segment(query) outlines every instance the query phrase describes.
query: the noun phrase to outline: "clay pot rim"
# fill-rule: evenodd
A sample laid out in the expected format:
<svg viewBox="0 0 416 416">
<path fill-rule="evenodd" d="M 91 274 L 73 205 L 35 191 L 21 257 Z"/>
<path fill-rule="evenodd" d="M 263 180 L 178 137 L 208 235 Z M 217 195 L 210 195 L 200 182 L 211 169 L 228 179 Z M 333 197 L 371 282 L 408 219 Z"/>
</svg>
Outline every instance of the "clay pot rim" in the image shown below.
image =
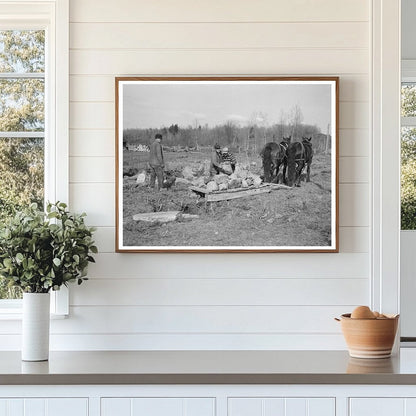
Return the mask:
<svg viewBox="0 0 416 416">
<path fill-rule="evenodd" d="M 384 318 L 351 318 L 351 313 L 341 314 L 341 319 L 351 320 L 358 321 L 373 321 L 398 320 L 400 315 L 398 314 L 392 316 L 388 316 Z"/>
</svg>

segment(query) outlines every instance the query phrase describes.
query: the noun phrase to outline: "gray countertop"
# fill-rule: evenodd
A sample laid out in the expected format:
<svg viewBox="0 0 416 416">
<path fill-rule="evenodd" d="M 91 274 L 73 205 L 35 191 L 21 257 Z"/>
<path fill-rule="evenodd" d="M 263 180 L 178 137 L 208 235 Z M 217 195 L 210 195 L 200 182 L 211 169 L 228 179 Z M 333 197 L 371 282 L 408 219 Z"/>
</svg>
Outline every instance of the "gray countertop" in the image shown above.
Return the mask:
<svg viewBox="0 0 416 416">
<path fill-rule="evenodd" d="M 49 362 L 22 362 L 20 352 L 0 352 L 0 385 L 13 385 L 114 384 L 416 384 L 416 349 L 401 349 L 400 353 L 388 359 L 351 359 L 346 351 L 93 351 L 51 352 Z"/>
</svg>

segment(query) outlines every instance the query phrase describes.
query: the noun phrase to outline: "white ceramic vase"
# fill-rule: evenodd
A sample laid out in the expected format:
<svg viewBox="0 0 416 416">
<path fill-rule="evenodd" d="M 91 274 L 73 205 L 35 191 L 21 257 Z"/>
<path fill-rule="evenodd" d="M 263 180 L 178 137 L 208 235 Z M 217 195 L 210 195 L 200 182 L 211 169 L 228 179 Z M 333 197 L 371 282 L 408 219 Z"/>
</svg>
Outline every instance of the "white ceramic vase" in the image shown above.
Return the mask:
<svg viewBox="0 0 416 416">
<path fill-rule="evenodd" d="M 50 317 L 50 293 L 23 293 L 23 310 L 22 333 L 22 361 L 44 361 L 48 360 L 49 354 L 49 339 Z"/>
</svg>

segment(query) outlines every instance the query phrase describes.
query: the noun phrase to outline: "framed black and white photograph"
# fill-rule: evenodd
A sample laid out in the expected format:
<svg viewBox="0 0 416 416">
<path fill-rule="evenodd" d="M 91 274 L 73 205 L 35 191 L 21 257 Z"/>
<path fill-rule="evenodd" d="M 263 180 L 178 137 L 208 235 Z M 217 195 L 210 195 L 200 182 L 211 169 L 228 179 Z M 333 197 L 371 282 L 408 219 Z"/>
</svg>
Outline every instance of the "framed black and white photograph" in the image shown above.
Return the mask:
<svg viewBox="0 0 416 416">
<path fill-rule="evenodd" d="M 338 77 L 118 77 L 116 81 L 116 251 L 121 252 L 338 252 Z"/>
</svg>

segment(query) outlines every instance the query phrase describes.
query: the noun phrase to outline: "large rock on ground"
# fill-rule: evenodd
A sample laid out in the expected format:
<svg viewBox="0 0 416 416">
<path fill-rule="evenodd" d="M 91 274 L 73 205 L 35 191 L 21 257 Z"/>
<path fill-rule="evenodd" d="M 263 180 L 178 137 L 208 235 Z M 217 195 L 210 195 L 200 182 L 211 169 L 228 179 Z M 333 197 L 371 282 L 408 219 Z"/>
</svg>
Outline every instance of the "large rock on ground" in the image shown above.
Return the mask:
<svg viewBox="0 0 416 416">
<path fill-rule="evenodd" d="M 249 170 L 245 169 L 238 165 L 237 165 L 235 169 L 235 170 L 234 174 L 239 178 L 244 179 L 250 175 L 250 174 Z"/>
<path fill-rule="evenodd" d="M 202 176 L 204 175 L 205 169 L 204 163 L 200 162 L 202 163 L 199 163 L 195 166 L 192 169 L 194 176 L 198 176 L 196 177 Z"/>
<path fill-rule="evenodd" d="M 224 183 L 228 183 L 229 178 L 228 175 L 224 174 L 218 174 L 220 175 L 215 175 L 213 178 L 214 180 L 218 185 Z"/>
<path fill-rule="evenodd" d="M 191 183 L 191 182 L 184 178 L 176 178 L 176 184 L 181 184 L 190 185 Z"/>
<path fill-rule="evenodd" d="M 231 175 L 233 173 L 232 171 L 231 164 L 227 162 L 228 163 L 222 163 L 221 166 L 224 171 L 227 175 Z"/>
<path fill-rule="evenodd" d="M 245 180 L 245 182 L 246 182 L 248 186 L 252 186 L 254 185 L 254 181 L 253 178 L 249 177 L 248 176 Z"/>
<path fill-rule="evenodd" d="M 253 175 L 252 178 L 254 182 L 254 186 L 257 188 L 262 184 L 262 180 L 260 176 L 258 175 Z"/>
<path fill-rule="evenodd" d="M 191 184 L 187 179 L 183 178 L 176 178 L 175 184 L 175 188 L 181 190 L 188 189 Z"/>
<path fill-rule="evenodd" d="M 153 223 L 165 223 L 175 221 L 180 213 L 180 211 L 168 211 L 164 212 L 160 212 L 142 213 L 134 215 L 133 218 L 134 221 L 139 221 Z"/>
<path fill-rule="evenodd" d="M 223 183 L 219 184 L 218 189 L 219 187 L 219 191 L 224 191 L 228 189 L 228 183 Z"/>
<path fill-rule="evenodd" d="M 206 188 L 207 190 L 207 192 L 211 192 L 216 191 L 219 189 L 218 184 L 214 181 L 212 181 L 208 183 Z"/>
<path fill-rule="evenodd" d="M 229 189 L 234 189 L 242 187 L 242 181 L 244 181 L 240 178 L 233 178 L 232 180 L 231 178 L 228 184 Z"/>
<path fill-rule="evenodd" d="M 192 182 L 194 186 L 200 187 L 204 187 L 205 186 L 205 182 L 204 177 L 200 177 L 198 178 L 193 180 L 193 182 Z"/>
<path fill-rule="evenodd" d="M 194 178 L 194 174 L 192 168 L 189 166 L 185 166 L 182 171 L 182 174 L 184 178 L 190 181 L 192 181 Z"/>
<path fill-rule="evenodd" d="M 139 173 L 136 179 L 136 184 L 138 184 L 140 186 L 145 186 L 146 184 L 146 173 L 147 172 L 143 171 Z"/>
</svg>

